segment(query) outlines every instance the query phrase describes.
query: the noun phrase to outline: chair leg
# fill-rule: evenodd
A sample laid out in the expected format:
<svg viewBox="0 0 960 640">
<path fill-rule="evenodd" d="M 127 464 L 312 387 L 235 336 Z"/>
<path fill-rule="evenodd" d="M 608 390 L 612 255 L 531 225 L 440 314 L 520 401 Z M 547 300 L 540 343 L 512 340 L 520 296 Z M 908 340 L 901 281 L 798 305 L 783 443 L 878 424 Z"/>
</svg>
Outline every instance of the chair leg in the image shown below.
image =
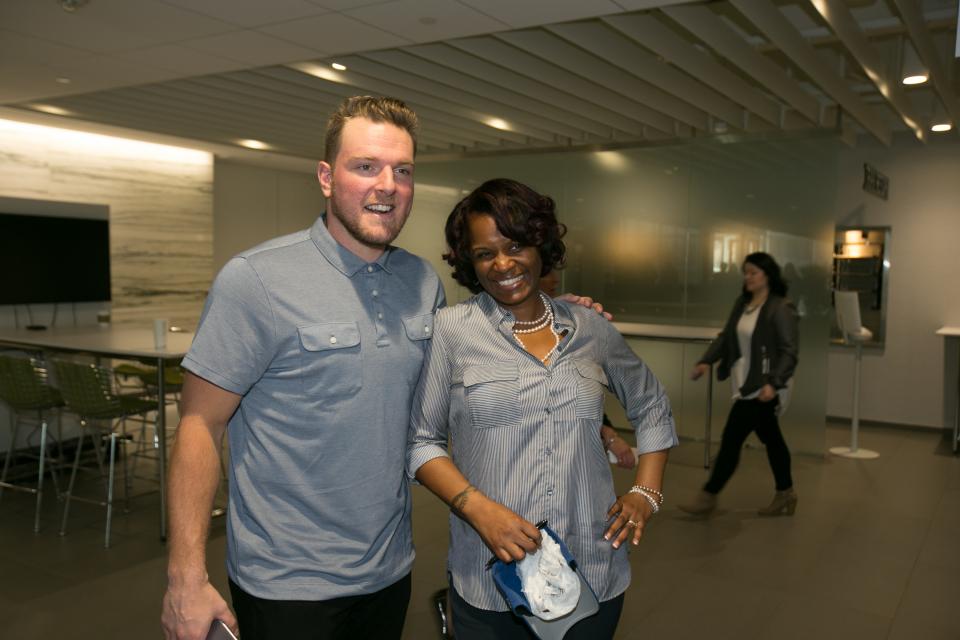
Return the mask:
<svg viewBox="0 0 960 640">
<path fill-rule="evenodd" d="M 129 450 L 126 446 L 127 439 L 126 418 L 121 418 L 121 425 L 122 440 L 124 444 L 124 449 L 122 453 L 123 457 L 123 467 L 124 479 L 123 483 L 124 489 L 124 512 L 129 512 L 129 502 L 132 485 L 132 473 L 130 467 L 129 456 L 130 458 Z"/>
<path fill-rule="evenodd" d="M 61 526 L 59 534 L 63 537 L 66 533 L 66 527 L 72 495 L 82 450 L 83 442 L 86 432 L 87 425 L 86 421 L 82 420 L 80 422 L 81 429 L 80 436 L 74 458 L 71 474 L 66 493 L 64 495 L 64 505 Z"/>
<path fill-rule="evenodd" d="M 41 429 L 40 454 L 36 495 L 35 519 L 34 524 L 34 533 L 39 533 L 40 527 L 40 517 L 42 502 L 46 455 L 47 425 L 46 420 L 41 418 Z"/>
<path fill-rule="evenodd" d="M 8 475 L 9 468 L 13 454 L 15 450 L 16 439 L 19 425 L 19 417 L 16 413 L 11 411 L 12 422 L 12 426 L 9 446 L 6 453 L 2 474 L 0 474 L 0 498 L 2 498 L 4 486 Z"/>
<path fill-rule="evenodd" d="M 62 459 L 62 448 L 58 440 L 51 434 L 49 426 L 47 427 L 47 439 L 51 440 L 51 445 L 56 443 L 58 450 L 58 456 L 55 458 L 51 452 L 51 447 L 47 446 L 47 451 L 48 461 L 50 465 L 49 471 L 52 479 L 56 496 L 59 497 L 61 493 L 60 491 L 59 472 L 58 467 Z"/>
<path fill-rule="evenodd" d="M 113 431 L 110 436 L 110 444 L 109 475 L 107 491 L 107 502 L 106 506 L 107 512 L 104 545 L 105 549 L 109 548 L 110 544 L 113 504 L 115 459 L 117 440 L 117 434 Z"/>
</svg>

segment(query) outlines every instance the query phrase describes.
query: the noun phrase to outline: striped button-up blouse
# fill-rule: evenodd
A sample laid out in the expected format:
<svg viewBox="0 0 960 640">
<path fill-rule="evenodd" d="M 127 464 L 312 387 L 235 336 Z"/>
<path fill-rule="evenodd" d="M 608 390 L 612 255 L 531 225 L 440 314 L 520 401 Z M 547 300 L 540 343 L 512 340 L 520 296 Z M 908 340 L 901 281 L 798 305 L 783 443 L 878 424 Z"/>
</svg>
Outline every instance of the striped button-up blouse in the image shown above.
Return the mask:
<svg viewBox="0 0 960 640">
<path fill-rule="evenodd" d="M 608 525 L 606 512 L 616 499 L 609 464 L 599 435 L 605 387 L 618 396 L 635 430 L 639 454 L 666 449 L 678 444 L 670 403 L 661 384 L 610 323 L 589 309 L 554 300 L 555 330 L 565 334 L 549 366 L 524 351 L 510 332 L 515 319 L 484 292 L 463 303 L 438 311 L 412 407 L 407 466 L 411 478 L 425 462 L 447 455 L 470 482 L 486 495 L 533 523 L 546 518 L 577 559 L 580 570 L 602 601 L 618 597 L 631 582 L 626 544 L 616 550 L 602 537 Z M 448 565 L 457 592 L 474 607 L 495 611 L 508 610 L 485 566 L 492 554 L 475 531 L 464 521 L 451 514 Z"/>
</svg>

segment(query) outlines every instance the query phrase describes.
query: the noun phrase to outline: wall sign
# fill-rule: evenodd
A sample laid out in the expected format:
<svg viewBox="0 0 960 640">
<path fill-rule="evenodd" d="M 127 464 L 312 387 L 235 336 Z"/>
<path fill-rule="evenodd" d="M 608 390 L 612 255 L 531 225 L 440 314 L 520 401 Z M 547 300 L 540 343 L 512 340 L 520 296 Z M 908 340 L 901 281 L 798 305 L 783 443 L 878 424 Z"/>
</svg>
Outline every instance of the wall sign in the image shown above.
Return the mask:
<svg viewBox="0 0 960 640">
<path fill-rule="evenodd" d="M 888 199 L 889 178 L 880 172 L 874 167 L 868 163 L 864 163 L 864 175 L 862 188 L 866 192 L 877 196 L 885 200 Z"/>
</svg>

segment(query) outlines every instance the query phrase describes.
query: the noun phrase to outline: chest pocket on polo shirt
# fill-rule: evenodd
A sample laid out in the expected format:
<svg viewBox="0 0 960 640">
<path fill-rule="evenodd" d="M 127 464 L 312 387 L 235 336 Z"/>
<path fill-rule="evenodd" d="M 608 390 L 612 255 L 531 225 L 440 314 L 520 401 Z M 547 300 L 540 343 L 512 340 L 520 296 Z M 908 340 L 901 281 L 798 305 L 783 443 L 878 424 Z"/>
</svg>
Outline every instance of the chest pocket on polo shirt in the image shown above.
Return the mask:
<svg viewBox="0 0 960 640">
<path fill-rule="evenodd" d="M 407 337 L 419 352 L 415 357 L 406 358 L 407 374 L 407 382 L 413 386 L 418 381 L 423 360 L 423 355 L 434 333 L 434 312 L 402 318 L 405 333 Z"/>
<path fill-rule="evenodd" d="M 355 321 L 342 323 L 327 323 L 298 327 L 300 346 L 300 376 L 304 392 L 321 397 L 349 396 L 358 392 L 362 388 L 363 379 L 359 329 Z"/>
<path fill-rule="evenodd" d="M 499 361 L 493 363 L 469 366 L 464 369 L 463 378 L 464 391 L 473 426 L 479 428 L 518 425 L 521 420 L 519 385 L 519 371 L 516 361 Z"/>
<path fill-rule="evenodd" d="M 601 366 L 591 360 L 575 359 L 573 363 L 578 373 L 577 379 L 576 418 L 598 419 L 602 418 L 604 398 L 604 389 L 609 384 L 607 376 Z"/>
</svg>

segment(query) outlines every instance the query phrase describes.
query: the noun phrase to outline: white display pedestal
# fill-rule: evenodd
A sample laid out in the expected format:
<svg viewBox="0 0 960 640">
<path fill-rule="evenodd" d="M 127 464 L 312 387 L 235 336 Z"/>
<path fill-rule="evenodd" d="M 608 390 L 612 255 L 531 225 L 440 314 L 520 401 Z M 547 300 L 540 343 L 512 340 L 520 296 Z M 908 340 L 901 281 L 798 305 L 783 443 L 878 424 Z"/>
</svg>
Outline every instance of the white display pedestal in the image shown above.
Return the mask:
<svg viewBox="0 0 960 640">
<path fill-rule="evenodd" d="M 860 448 L 858 440 L 860 404 L 860 387 L 863 343 L 872 338 L 872 333 L 860 324 L 860 317 L 858 296 L 856 292 L 834 291 L 834 297 L 838 320 L 845 342 L 855 344 L 855 358 L 851 436 L 851 443 L 849 447 L 833 447 L 829 449 L 831 454 L 842 457 L 858 459 L 875 459 L 879 457 L 879 452 Z"/>
</svg>

